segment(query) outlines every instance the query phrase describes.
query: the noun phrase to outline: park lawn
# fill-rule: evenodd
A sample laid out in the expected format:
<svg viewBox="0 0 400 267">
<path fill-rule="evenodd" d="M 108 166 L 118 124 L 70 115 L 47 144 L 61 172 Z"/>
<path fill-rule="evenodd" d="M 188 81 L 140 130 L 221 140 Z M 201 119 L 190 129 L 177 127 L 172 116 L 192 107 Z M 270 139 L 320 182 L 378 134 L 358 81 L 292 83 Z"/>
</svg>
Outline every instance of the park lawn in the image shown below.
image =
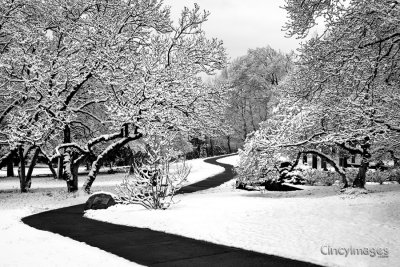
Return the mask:
<svg viewBox="0 0 400 267">
<path fill-rule="evenodd" d="M 17 177 L 12 178 L 0 178 L 0 245 L 1 257 L 0 266 L 108 266 L 135 266 L 135 264 L 112 254 L 66 237 L 32 228 L 22 223 L 20 218 L 44 211 L 84 203 L 89 196 L 85 193 L 80 191 L 76 193 L 66 193 L 66 182 L 47 177 L 35 177 L 32 181 L 32 187 L 29 193 L 19 194 L 19 182 Z M 188 178 L 188 184 L 193 183 L 224 171 L 224 168 L 204 163 L 203 159 L 197 159 L 186 162 L 191 166 L 191 173 Z M 125 175 L 124 173 L 99 175 L 93 185 L 93 191 L 104 191 L 113 192 L 116 185 L 120 183 Z M 79 186 L 81 187 L 86 177 L 79 176 Z M 42 169 L 37 173 L 44 174 L 46 170 Z"/>
<path fill-rule="evenodd" d="M 137 206 L 118 205 L 106 210 L 88 211 L 85 216 L 98 220 L 167 232 L 192 238 L 245 249 L 331 266 L 396 266 L 400 260 L 400 184 L 367 184 L 368 194 L 341 194 L 336 186 L 299 186 L 305 190 L 285 192 L 249 192 L 234 189 L 234 181 L 230 181 L 219 187 L 196 193 L 176 196 L 178 203 L 167 210 L 159 211 L 149 211 Z M 389 253 L 388 258 L 381 258 L 376 255 L 322 255 L 330 248 L 361 248 L 388 249 Z M 219 160 L 222 162 L 234 164 L 238 156 Z"/>
</svg>

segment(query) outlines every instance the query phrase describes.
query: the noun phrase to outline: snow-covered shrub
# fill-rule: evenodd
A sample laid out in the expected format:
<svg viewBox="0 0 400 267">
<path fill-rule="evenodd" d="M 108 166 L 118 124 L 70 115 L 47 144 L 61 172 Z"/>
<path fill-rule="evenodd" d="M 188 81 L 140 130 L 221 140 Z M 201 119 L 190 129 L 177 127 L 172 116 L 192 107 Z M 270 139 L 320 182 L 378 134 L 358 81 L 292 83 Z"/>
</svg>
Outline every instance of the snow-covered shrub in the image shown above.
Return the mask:
<svg viewBox="0 0 400 267">
<path fill-rule="evenodd" d="M 346 178 L 349 184 L 353 184 L 353 183 L 356 178 L 359 171 L 359 169 L 357 168 L 347 168 L 346 171 Z"/>
<path fill-rule="evenodd" d="M 176 156 L 180 154 L 162 141 L 158 143 L 154 143 L 152 149 L 148 148 L 147 153 L 148 157 L 140 166 L 134 163 L 131 172 L 126 175 L 122 182 L 116 189 L 118 197 L 118 201 L 123 204 L 137 204 L 149 209 L 168 209 L 173 202 L 174 195 L 184 184 L 190 172 L 190 168 L 182 158 Z"/>
<path fill-rule="evenodd" d="M 366 181 L 369 182 L 375 182 L 381 184 L 383 184 L 383 182 L 387 181 L 390 176 L 391 176 L 391 172 L 390 171 L 372 170 L 368 170 L 366 174 Z"/>
<path fill-rule="evenodd" d="M 338 179 L 340 182 L 340 176 L 335 172 L 319 170 L 320 169 L 307 169 L 303 171 L 303 176 L 308 185 L 314 185 L 319 184 L 329 186 L 333 185 Z"/>
<path fill-rule="evenodd" d="M 388 170 L 389 174 L 388 179 L 390 181 L 398 181 L 396 182 L 400 183 L 400 169 L 396 168 L 393 168 Z"/>
<path fill-rule="evenodd" d="M 119 202 L 123 204 L 137 204 L 149 209 L 168 209 L 173 202 L 173 198 L 177 190 L 181 188 L 186 180 L 187 177 L 190 172 L 190 168 L 184 163 L 175 163 L 174 170 L 171 170 L 167 164 L 161 164 L 156 167 L 147 165 L 143 168 L 137 168 L 133 174 L 127 174 L 121 184 L 116 189 Z"/>
<path fill-rule="evenodd" d="M 292 170 L 292 165 L 290 162 L 286 162 L 282 164 L 281 163 L 279 170 L 280 175 L 279 180 L 280 183 L 285 183 L 298 184 L 303 184 L 307 182 L 304 180 L 303 169 L 296 167 Z"/>
<path fill-rule="evenodd" d="M 303 177 L 306 182 L 306 184 L 313 186 L 318 181 L 318 177 L 320 177 L 320 174 L 318 170 L 314 169 L 306 169 L 308 170 L 303 170 Z"/>
<path fill-rule="evenodd" d="M 320 183 L 327 186 L 331 186 L 335 184 L 337 180 L 338 181 L 341 181 L 341 178 L 339 174 L 335 172 L 329 171 L 321 171 L 325 174 L 321 176 L 319 182 L 320 180 Z"/>
<path fill-rule="evenodd" d="M 280 171 L 282 160 L 286 162 L 290 162 L 292 166 L 298 163 L 302 153 L 309 154 L 315 151 L 321 153 L 322 147 L 330 144 L 330 142 L 321 142 L 320 140 L 325 137 L 320 130 L 320 120 L 319 115 L 315 113 L 315 107 L 297 99 L 293 99 L 283 91 L 279 102 L 268 119 L 260 123 L 260 128 L 247 137 L 243 149 L 239 151 L 239 155 L 240 159 L 238 168 L 239 178 L 244 181 L 254 179 L 265 179 L 269 181 L 277 179 L 280 179 Z"/>
</svg>

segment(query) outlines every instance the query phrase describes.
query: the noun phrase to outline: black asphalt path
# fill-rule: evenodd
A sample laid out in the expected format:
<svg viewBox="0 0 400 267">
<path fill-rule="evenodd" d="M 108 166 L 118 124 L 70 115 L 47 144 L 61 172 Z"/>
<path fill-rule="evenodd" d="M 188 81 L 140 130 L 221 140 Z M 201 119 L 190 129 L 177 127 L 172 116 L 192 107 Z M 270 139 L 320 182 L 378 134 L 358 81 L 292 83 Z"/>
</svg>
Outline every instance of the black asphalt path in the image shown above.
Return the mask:
<svg viewBox="0 0 400 267">
<path fill-rule="evenodd" d="M 24 223 L 34 228 L 59 234 L 101 249 L 137 263 L 148 266 L 230 266 L 317 266 L 310 263 L 302 262 L 284 258 L 206 242 L 153 230 L 119 225 L 93 220 L 83 217 L 83 204 L 36 214 L 22 219 Z M 232 165 L 215 162 L 222 157 L 207 159 L 206 162 L 224 167 L 225 172 L 181 189 L 179 193 L 190 193 L 210 188 L 215 187 L 233 178 Z M 248 238 L 251 239 L 251 233 Z"/>
</svg>

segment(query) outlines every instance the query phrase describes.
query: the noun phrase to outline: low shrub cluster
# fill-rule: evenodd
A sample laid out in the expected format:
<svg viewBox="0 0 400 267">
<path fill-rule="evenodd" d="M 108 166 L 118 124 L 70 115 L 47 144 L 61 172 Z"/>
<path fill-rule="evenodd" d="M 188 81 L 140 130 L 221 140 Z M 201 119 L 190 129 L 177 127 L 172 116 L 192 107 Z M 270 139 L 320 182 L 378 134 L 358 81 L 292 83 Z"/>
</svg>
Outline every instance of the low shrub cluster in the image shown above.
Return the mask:
<svg viewBox="0 0 400 267">
<path fill-rule="evenodd" d="M 337 181 L 341 181 L 341 177 L 338 173 L 330 171 L 326 171 L 315 169 L 301 169 L 301 174 L 304 179 L 308 185 L 324 185 L 328 186 L 333 185 Z M 400 169 L 391 169 L 387 170 L 368 170 L 366 174 L 366 182 L 373 182 L 381 184 L 386 181 L 396 181 L 400 183 Z M 346 178 L 351 185 L 357 176 L 359 170 L 356 168 L 347 168 L 346 171 Z"/>
<path fill-rule="evenodd" d="M 397 181 L 400 185 L 400 169 L 393 169 L 389 170 L 390 172 L 390 174 L 388 178 L 389 181 Z"/>
<path fill-rule="evenodd" d="M 369 182 L 375 182 L 381 184 L 386 181 L 396 181 L 400 183 L 400 169 L 391 168 L 393 169 L 383 170 L 368 170 L 366 177 L 366 181 Z"/>
<path fill-rule="evenodd" d="M 337 180 L 339 181 L 341 180 L 339 174 L 336 173 L 336 172 L 320 170 L 316 169 L 306 169 L 302 171 L 302 174 L 304 179 L 308 185 L 321 185 L 330 186 L 334 184 Z"/>
</svg>

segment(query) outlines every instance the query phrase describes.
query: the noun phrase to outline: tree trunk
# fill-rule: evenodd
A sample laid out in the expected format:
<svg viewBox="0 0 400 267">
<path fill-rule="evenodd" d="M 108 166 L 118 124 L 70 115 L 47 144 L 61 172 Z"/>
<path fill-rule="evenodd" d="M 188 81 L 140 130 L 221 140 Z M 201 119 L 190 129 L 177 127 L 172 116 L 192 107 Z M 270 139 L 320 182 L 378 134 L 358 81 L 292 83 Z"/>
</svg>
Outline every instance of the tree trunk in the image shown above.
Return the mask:
<svg viewBox="0 0 400 267">
<path fill-rule="evenodd" d="M 71 170 L 73 179 L 70 185 L 70 189 L 72 190 L 68 192 L 73 192 L 78 190 L 78 173 L 79 165 L 78 163 L 71 165 Z"/>
<path fill-rule="evenodd" d="M 67 185 L 68 192 L 74 192 L 78 190 L 78 183 L 77 166 L 75 166 L 79 164 L 74 164 L 74 160 L 73 153 L 69 148 L 65 149 L 64 158 L 63 173 L 64 171 L 64 180 L 66 181 Z"/>
<path fill-rule="evenodd" d="M 92 163 L 92 166 L 85 183 L 83 186 L 83 190 L 88 193 L 90 193 L 91 189 L 91 187 L 96 178 L 100 168 L 103 162 L 105 157 L 111 152 L 115 150 L 119 149 L 131 141 L 136 140 L 142 137 L 142 135 L 140 134 L 136 134 L 135 136 L 131 136 L 125 137 L 118 141 L 108 146 L 101 154 L 97 156 L 96 160 Z"/>
<path fill-rule="evenodd" d="M 7 165 L 7 177 L 14 177 L 14 168 L 13 168 L 14 166 L 12 158 L 8 160 Z"/>
<path fill-rule="evenodd" d="M 227 140 L 228 152 L 229 154 L 232 153 L 230 141 L 230 136 L 227 136 Z"/>
<path fill-rule="evenodd" d="M 393 165 L 394 163 L 393 167 L 397 169 L 400 168 L 400 160 L 397 156 L 396 158 L 394 151 L 390 150 L 389 152 L 393 161 Z"/>
<path fill-rule="evenodd" d="M 197 158 L 200 158 L 201 156 L 201 145 L 200 140 L 198 140 L 197 149 Z"/>
<path fill-rule="evenodd" d="M 368 136 L 364 138 L 364 142 L 361 146 L 362 150 L 362 156 L 361 165 L 359 169 L 359 171 L 356 178 L 353 183 L 353 187 L 361 188 L 365 188 L 366 177 L 366 173 L 369 167 L 369 159 L 371 158 L 371 154 L 369 153 L 369 149 L 371 145 L 370 143 L 370 139 Z"/>
<path fill-rule="evenodd" d="M 302 152 L 298 152 L 298 153 L 295 160 L 291 166 L 290 170 L 288 171 L 291 172 L 292 172 L 298 165 L 299 164 Z"/>
<path fill-rule="evenodd" d="M 20 187 L 21 193 L 27 192 L 28 190 L 27 183 L 26 185 L 25 168 L 25 160 L 24 153 L 22 145 L 19 145 L 18 148 L 18 154 L 20 162 L 19 163 L 18 174 L 20 182 Z"/>
<path fill-rule="evenodd" d="M 58 159 L 57 172 L 57 178 L 61 180 L 64 178 L 63 173 L 63 167 L 64 163 L 63 158 L 61 155 Z"/>
<path fill-rule="evenodd" d="M 18 154 L 18 147 L 17 147 L 13 149 L 8 152 L 7 154 L 0 158 L 0 169 L 6 166 L 7 166 L 7 165 L 10 160 L 12 161 L 15 154 Z"/>
<path fill-rule="evenodd" d="M 209 140 L 210 144 L 210 156 L 214 156 L 214 146 L 212 138 L 210 136 Z"/>
<path fill-rule="evenodd" d="M 31 189 L 32 176 L 33 170 L 36 164 L 37 159 L 40 151 L 40 148 L 36 148 L 29 167 L 26 177 L 26 183 L 29 189 L 30 187 Z"/>
<path fill-rule="evenodd" d="M 241 108 L 242 112 L 241 112 L 243 127 L 243 141 L 245 141 L 247 137 L 247 125 L 245 115 L 245 107 L 246 103 L 242 103 L 242 107 Z"/>
<path fill-rule="evenodd" d="M 49 161 L 48 166 L 52 174 L 54 179 L 57 179 L 57 174 L 54 168 L 53 167 L 51 161 L 50 163 Z"/>
<path fill-rule="evenodd" d="M 51 161 L 47 159 L 46 158 L 46 163 L 48 166 L 52 174 L 54 179 L 57 179 L 57 173 L 53 167 Z"/>
<path fill-rule="evenodd" d="M 57 179 L 57 173 L 54 169 L 52 165 L 52 163 L 50 159 L 43 150 L 39 147 L 39 150 L 41 154 L 42 154 L 46 164 L 47 164 L 52 174 L 54 179 Z"/>
<path fill-rule="evenodd" d="M 254 121 L 253 114 L 252 105 L 250 103 L 249 107 L 249 111 L 251 119 L 251 122 L 253 130 L 254 131 L 258 130 L 256 128 L 256 126 Z"/>
<path fill-rule="evenodd" d="M 65 150 L 63 154 L 62 152 L 62 156 L 58 158 L 58 162 L 57 175 L 58 179 L 64 179 L 66 177 L 63 173 L 64 169 L 64 164 L 65 166 L 63 155 L 65 154 Z M 63 143 L 70 143 L 71 141 L 71 136 L 70 129 L 69 125 L 65 125 L 63 132 Z M 68 177 L 68 174 L 67 175 Z"/>
<path fill-rule="evenodd" d="M 363 188 L 365 187 L 366 179 L 366 173 L 369 167 L 369 163 L 368 160 L 365 160 L 363 159 L 360 166 L 359 171 L 356 177 L 356 178 L 353 183 L 353 187 L 359 188 Z"/>
</svg>

